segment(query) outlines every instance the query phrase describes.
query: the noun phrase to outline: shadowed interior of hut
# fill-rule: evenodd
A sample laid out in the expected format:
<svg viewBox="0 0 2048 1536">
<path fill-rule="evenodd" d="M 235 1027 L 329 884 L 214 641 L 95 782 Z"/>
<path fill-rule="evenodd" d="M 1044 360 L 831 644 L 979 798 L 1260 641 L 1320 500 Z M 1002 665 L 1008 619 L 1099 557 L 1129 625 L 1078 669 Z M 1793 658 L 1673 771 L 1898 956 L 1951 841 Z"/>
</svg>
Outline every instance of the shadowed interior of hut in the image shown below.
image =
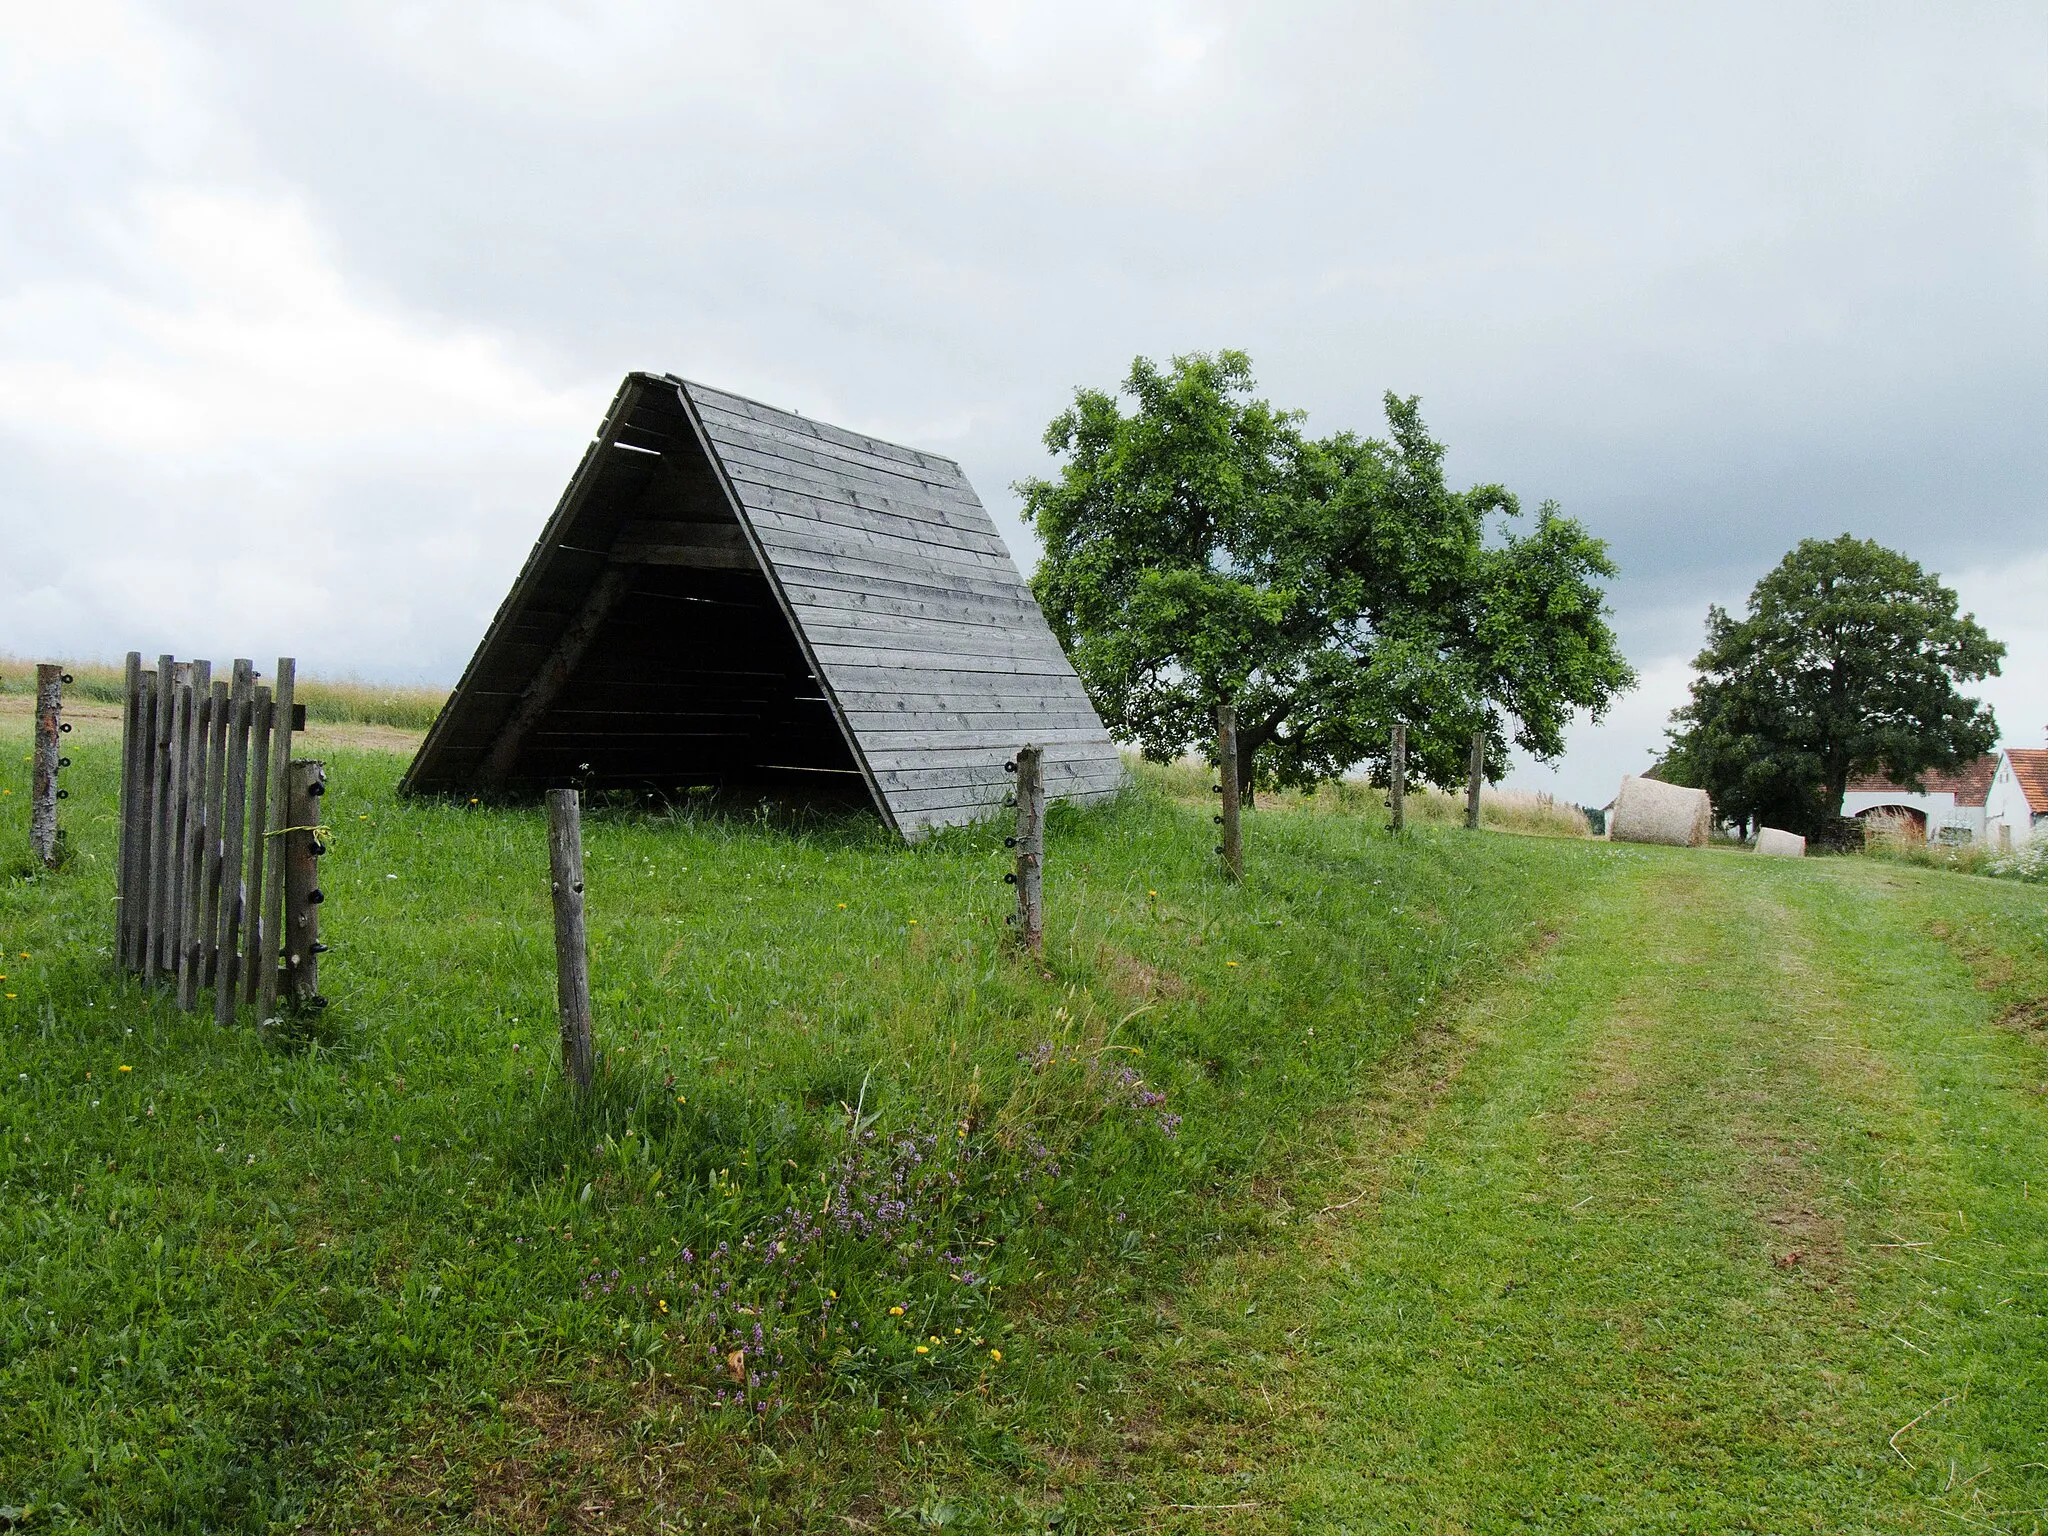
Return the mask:
<svg viewBox="0 0 2048 1536">
<path fill-rule="evenodd" d="M 667 792 L 705 787 L 867 806 L 872 800 L 835 717 L 707 459 L 676 440 L 692 432 L 688 421 L 657 394 L 639 404 L 619 440 L 595 447 L 569 494 L 580 499 L 570 538 L 557 546 L 497 632 L 465 690 L 472 716 L 444 748 L 469 759 L 483 788 L 510 794 L 532 793 L 551 784 Z"/>
</svg>

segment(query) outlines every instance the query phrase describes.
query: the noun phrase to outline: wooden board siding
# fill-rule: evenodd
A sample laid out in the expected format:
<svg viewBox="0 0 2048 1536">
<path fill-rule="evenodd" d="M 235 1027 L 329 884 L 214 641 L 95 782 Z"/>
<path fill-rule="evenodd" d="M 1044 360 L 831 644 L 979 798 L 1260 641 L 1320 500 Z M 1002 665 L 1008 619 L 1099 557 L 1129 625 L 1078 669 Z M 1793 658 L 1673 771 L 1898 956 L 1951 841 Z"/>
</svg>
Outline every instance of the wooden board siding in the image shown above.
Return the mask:
<svg viewBox="0 0 2048 1536">
<path fill-rule="evenodd" d="M 1011 787 L 1004 765 L 1025 742 L 1043 745 L 1048 795 L 1086 801 L 1114 794 L 1125 780 L 1121 761 L 983 506 L 954 461 L 829 425 L 671 376 L 629 375 L 534 550 L 403 782 L 407 792 L 472 793 L 495 751 L 509 790 L 561 785 L 669 789 L 695 784 L 861 784 L 883 816 L 907 838 L 995 812 Z M 578 621 L 607 571 L 621 573 L 623 592 L 580 651 Z M 549 693 L 564 654 L 577 657 L 565 684 Z"/>
</svg>

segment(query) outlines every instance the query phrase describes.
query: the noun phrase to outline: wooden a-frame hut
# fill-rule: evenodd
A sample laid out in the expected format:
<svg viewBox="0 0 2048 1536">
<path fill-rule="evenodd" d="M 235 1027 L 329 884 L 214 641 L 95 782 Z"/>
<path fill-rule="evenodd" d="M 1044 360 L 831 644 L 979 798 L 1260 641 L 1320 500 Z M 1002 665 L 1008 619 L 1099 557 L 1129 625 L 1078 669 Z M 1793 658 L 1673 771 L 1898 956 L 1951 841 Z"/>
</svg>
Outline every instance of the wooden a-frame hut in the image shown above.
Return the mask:
<svg viewBox="0 0 2048 1536">
<path fill-rule="evenodd" d="M 807 787 L 867 798 L 904 837 L 981 817 L 1001 805 L 1011 782 L 1004 765 L 1024 743 L 1042 746 L 1048 795 L 1083 801 L 1109 796 L 1123 783 L 1122 762 L 984 508 L 954 461 L 837 428 L 672 376 L 629 374 L 548 524 L 400 787 L 409 793 L 518 793 L 561 784 L 670 791 L 700 785 L 772 790 Z"/>
</svg>

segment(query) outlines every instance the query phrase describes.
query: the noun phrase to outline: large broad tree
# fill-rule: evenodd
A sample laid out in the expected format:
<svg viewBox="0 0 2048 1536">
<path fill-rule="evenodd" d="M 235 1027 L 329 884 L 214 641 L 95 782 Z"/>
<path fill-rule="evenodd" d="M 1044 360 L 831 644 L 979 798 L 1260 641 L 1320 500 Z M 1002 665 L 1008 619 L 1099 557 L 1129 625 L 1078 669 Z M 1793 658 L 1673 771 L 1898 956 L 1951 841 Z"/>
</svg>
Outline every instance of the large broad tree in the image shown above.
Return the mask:
<svg viewBox="0 0 2048 1536">
<path fill-rule="evenodd" d="M 1929 770 L 1954 768 L 1990 751 L 1999 734 L 1990 708 L 1960 692 L 1960 685 L 1997 674 L 2005 649 L 1958 607 L 1958 595 L 1901 553 L 1846 534 L 1832 541 L 1804 540 L 1756 585 L 1742 619 L 1716 606 L 1709 608 L 1706 647 L 1696 659 L 1691 703 L 1674 714 L 1669 776 L 1708 790 L 1722 814 L 1812 833 L 1838 817 L 1849 780 L 1875 772 L 1912 786 Z"/>
<path fill-rule="evenodd" d="M 1634 680 L 1607 623 L 1600 582 L 1615 573 L 1603 545 L 1547 503 L 1526 534 L 1507 526 L 1520 507 L 1499 485 L 1453 491 L 1415 400 L 1386 396 L 1389 439 L 1307 437 L 1299 416 L 1256 398 L 1249 359 L 1228 351 L 1175 358 L 1169 370 L 1138 358 L 1119 395 L 1085 388 L 1046 431 L 1046 445 L 1064 460 L 1057 478 L 1021 482 L 1025 513 L 1046 546 L 1032 586 L 1110 730 L 1162 762 L 1211 741 L 1217 703 L 1237 705 L 1243 782 L 1307 786 L 1365 763 L 1382 772 L 1391 724 L 1408 723 L 1411 773 L 1444 786 L 1462 782 L 1471 732 L 1488 731 L 1493 777 L 1500 775 L 1510 739 L 1541 758 L 1556 756 L 1575 711 L 1599 712 Z"/>
</svg>

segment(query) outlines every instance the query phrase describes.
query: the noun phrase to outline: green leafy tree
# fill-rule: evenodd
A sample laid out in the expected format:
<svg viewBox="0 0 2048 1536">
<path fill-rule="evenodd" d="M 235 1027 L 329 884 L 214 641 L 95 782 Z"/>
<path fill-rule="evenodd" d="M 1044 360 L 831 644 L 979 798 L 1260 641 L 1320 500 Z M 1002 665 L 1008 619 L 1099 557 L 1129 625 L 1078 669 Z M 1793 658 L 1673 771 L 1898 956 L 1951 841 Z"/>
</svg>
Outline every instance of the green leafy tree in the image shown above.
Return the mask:
<svg viewBox="0 0 2048 1536">
<path fill-rule="evenodd" d="M 1366 762 L 1382 768 L 1391 723 L 1409 723 L 1411 772 L 1444 786 L 1462 781 L 1470 732 L 1486 729 L 1496 778 L 1510 739 L 1540 757 L 1556 756 L 1575 710 L 1600 711 L 1634 680 L 1608 628 L 1599 580 L 1615 574 L 1603 545 L 1547 503 L 1526 535 L 1489 522 L 1519 515 L 1517 500 L 1499 485 L 1452 491 L 1415 399 L 1385 397 L 1390 439 L 1307 438 L 1300 417 L 1255 397 L 1249 358 L 1232 351 L 1176 357 L 1169 371 L 1138 358 L 1119 396 L 1085 388 L 1046 431 L 1047 448 L 1065 459 L 1057 478 L 1021 482 L 1026 514 L 1046 546 L 1032 586 L 1110 730 L 1162 761 L 1209 743 L 1218 702 L 1237 705 L 1244 784 L 1312 785 Z"/>
<path fill-rule="evenodd" d="M 1959 685 L 1997 674 L 2005 648 L 1958 608 L 1957 595 L 1903 554 L 1846 534 L 1832 541 L 1804 540 L 1752 590 L 1744 619 L 1710 606 L 1706 647 L 1696 659 L 1691 703 L 1674 714 L 1669 776 L 1708 790 L 1721 814 L 1813 833 L 1838 817 L 1850 779 L 1875 772 L 1916 787 L 1928 770 L 1954 768 L 1989 751 L 1999 734 L 1991 710 L 1959 692 Z"/>
</svg>

